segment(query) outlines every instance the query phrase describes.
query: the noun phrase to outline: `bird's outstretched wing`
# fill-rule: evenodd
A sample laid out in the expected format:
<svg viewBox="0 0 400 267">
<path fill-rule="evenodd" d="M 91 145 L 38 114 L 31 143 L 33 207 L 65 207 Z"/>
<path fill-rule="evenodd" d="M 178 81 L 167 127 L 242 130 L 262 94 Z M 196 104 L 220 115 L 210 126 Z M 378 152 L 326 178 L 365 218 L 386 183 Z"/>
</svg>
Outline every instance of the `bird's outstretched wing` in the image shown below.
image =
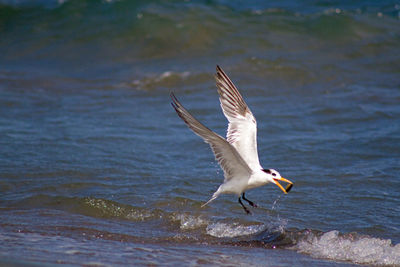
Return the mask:
<svg viewBox="0 0 400 267">
<path fill-rule="evenodd" d="M 216 67 L 217 72 L 215 77 L 219 95 L 220 95 L 220 99 L 221 107 L 225 116 L 229 122 L 227 133 L 227 140 L 231 145 L 235 147 L 238 152 L 251 169 L 257 169 L 261 168 L 259 161 L 257 149 L 257 125 L 256 120 L 252 113 L 243 99 L 243 98 L 231 80 L 219 66 Z"/>
<path fill-rule="evenodd" d="M 225 181 L 229 180 L 235 177 L 238 178 L 250 177 L 251 171 L 249 167 L 240 155 L 232 145 L 228 143 L 225 139 L 208 128 L 202 124 L 189 113 L 182 105 L 177 99 L 173 93 L 171 92 L 172 105 L 181 119 L 185 122 L 190 129 L 199 136 L 204 139 L 204 141 L 210 145 L 214 154 L 216 159 L 220 165 L 224 172 Z"/>
</svg>

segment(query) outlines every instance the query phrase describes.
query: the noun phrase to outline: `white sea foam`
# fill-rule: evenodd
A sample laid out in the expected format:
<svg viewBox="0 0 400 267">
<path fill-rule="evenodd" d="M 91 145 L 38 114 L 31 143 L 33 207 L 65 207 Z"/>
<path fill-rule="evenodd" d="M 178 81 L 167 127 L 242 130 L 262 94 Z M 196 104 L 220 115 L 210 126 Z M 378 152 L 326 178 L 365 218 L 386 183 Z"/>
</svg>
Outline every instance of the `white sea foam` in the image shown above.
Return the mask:
<svg viewBox="0 0 400 267">
<path fill-rule="evenodd" d="M 160 73 L 162 74 L 153 75 L 140 79 L 136 79 L 131 82 L 131 85 L 135 86 L 137 89 L 146 90 L 154 88 L 156 86 L 161 86 L 159 85 L 168 86 L 175 86 L 177 82 L 180 82 L 185 80 L 190 77 L 191 73 L 187 71 L 183 72 L 164 71 L 166 72 Z"/>
<path fill-rule="evenodd" d="M 100 262 L 92 261 L 88 261 L 90 262 L 85 262 L 84 261 L 83 266 L 97 267 L 101 267 L 99 266 L 104 267 L 102 266 L 106 267 L 111 266 L 111 265 Z"/>
<path fill-rule="evenodd" d="M 247 235 L 253 234 L 258 232 L 264 229 L 264 225 L 250 225 L 248 226 L 242 225 L 238 223 L 230 223 L 232 224 L 225 223 L 221 223 L 217 222 L 219 223 L 213 223 L 207 226 L 206 232 L 210 235 L 216 237 L 220 238 L 223 237 L 229 237 L 229 238 Z"/>
<path fill-rule="evenodd" d="M 128 219 L 138 221 L 144 221 L 149 218 L 153 216 L 153 215 L 150 211 L 142 210 L 131 210 L 124 216 Z"/>
<path fill-rule="evenodd" d="M 311 233 L 307 235 L 304 239 L 299 241 L 294 248 L 295 249 L 300 252 L 309 254 L 314 257 L 342 261 L 350 261 L 354 263 L 363 264 L 386 265 L 400 265 L 400 244 L 393 245 L 390 239 L 383 239 L 354 235 L 350 234 L 340 235 L 338 231 L 330 231 L 321 236 L 317 236 Z"/>
<path fill-rule="evenodd" d="M 173 219 L 176 220 L 180 221 L 180 228 L 184 230 L 193 229 L 199 228 L 199 227 L 207 225 L 210 222 L 207 220 L 200 216 L 196 216 L 185 214 L 177 214 L 179 215 L 175 215 Z"/>
<path fill-rule="evenodd" d="M 65 252 L 64 253 L 72 255 L 76 254 L 80 254 L 82 252 L 80 250 L 74 249 L 68 249 L 70 250 L 65 250 Z"/>
</svg>

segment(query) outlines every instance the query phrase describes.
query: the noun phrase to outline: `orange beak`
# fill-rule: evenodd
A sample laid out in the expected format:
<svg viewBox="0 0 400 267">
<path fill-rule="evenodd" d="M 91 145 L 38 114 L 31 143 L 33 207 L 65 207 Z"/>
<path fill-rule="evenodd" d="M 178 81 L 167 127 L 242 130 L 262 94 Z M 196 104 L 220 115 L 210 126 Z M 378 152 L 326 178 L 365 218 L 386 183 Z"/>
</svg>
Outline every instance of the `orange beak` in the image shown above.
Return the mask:
<svg viewBox="0 0 400 267">
<path fill-rule="evenodd" d="M 276 185 L 286 194 L 290 191 L 293 185 L 293 183 L 289 180 L 282 177 L 280 178 L 273 178 L 273 181 L 274 179 Z M 284 188 L 283 187 L 278 181 L 282 181 L 288 183 L 288 186 L 287 184 L 286 189 Z"/>
</svg>

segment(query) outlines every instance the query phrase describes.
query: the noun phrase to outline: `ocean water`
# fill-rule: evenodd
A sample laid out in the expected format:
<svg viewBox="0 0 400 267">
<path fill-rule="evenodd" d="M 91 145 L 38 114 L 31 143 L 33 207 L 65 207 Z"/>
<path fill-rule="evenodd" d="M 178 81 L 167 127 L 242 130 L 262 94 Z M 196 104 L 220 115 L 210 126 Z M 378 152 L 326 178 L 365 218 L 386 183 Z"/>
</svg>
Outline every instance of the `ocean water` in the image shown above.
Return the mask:
<svg viewBox="0 0 400 267">
<path fill-rule="evenodd" d="M 0 0 L 0 265 L 29 266 L 124 266 L 129 265 L 184 266 L 342 266 L 361 265 L 400 266 L 400 5 L 398 1 L 216 1 L 121 1 L 70 0 L 48 1 Z M 187 129 L 170 105 L 169 93 L 173 91 L 179 99 L 201 122 L 221 135 L 225 135 L 227 123 L 220 109 L 213 74 L 218 63 L 236 84 L 258 121 L 258 147 L 261 164 L 266 168 L 273 168 L 295 183 L 290 193 L 285 196 L 274 184 L 248 191 L 246 196 L 260 205 L 247 216 L 233 195 L 223 195 L 208 206 L 201 208 L 223 180 L 223 175 L 207 144 Z"/>
</svg>

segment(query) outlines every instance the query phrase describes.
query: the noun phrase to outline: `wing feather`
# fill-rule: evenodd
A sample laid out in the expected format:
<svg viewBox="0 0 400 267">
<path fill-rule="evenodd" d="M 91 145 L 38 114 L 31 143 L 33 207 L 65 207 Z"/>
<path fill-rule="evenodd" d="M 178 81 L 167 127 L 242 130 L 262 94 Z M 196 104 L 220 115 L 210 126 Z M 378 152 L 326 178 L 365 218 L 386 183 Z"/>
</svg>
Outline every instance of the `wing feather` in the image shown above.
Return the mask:
<svg viewBox="0 0 400 267">
<path fill-rule="evenodd" d="M 218 65 L 215 70 L 217 70 L 215 78 L 220 100 L 222 110 L 229 123 L 227 133 L 227 141 L 234 147 L 251 169 L 261 168 L 259 161 L 257 149 L 257 124 L 255 118 L 236 87 L 230 79 Z"/>
<path fill-rule="evenodd" d="M 249 167 L 240 155 L 232 145 L 228 143 L 225 139 L 208 128 L 201 123 L 196 119 L 185 109 L 172 92 L 171 93 L 172 105 L 179 116 L 187 125 L 193 132 L 199 136 L 204 139 L 204 141 L 210 145 L 216 159 L 220 165 L 224 172 L 225 181 L 229 180 L 234 177 L 243 177 L 241 178 L 250 177 L 251 171 Z"/>
</svg>

